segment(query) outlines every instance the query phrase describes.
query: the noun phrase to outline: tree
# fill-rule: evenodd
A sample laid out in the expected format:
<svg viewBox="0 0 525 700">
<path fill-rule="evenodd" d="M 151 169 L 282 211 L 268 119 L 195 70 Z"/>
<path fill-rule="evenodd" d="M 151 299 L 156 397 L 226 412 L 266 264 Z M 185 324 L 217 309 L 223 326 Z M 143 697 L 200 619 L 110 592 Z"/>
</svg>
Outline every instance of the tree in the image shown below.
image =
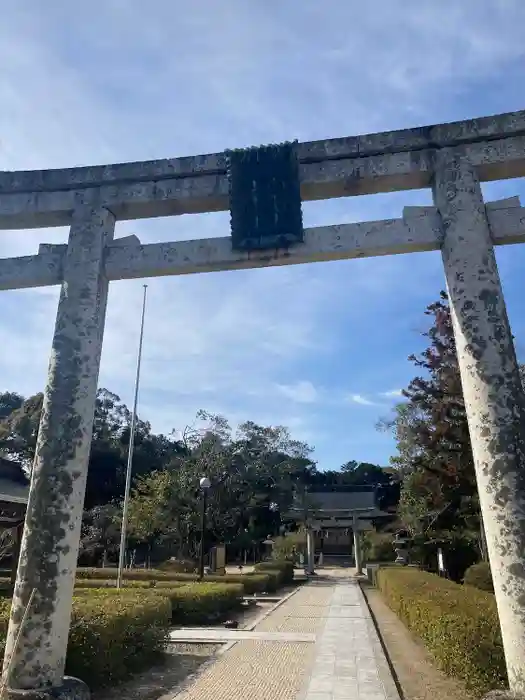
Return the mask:
<svg viewBox="0 0 525 700">
<path fill-rule="evenodd" d="M 21 407 L 24 401 L 24 399 L 19 393 L 6 391 L 7 392 L 0 393 L 0 421 L 1 421 L 9 417 L 13 412 Z"/>
<path fill-rule="evenodd" d="M 341 466 L 342 483 L 349 485 L 372 485 L 385 484 L 389 482 L 390 477 L 380 466 L 364 462 L 359 463 L 355 461 L 349 461 Z"/>
<path fill-rule="evenodd" d="M 471 554 L 476 542 L 480 546 L 480 515 L 475 473 L 449 307 L 446 293 L 442 292 L 439 300 L 428 307 L 425 314 L 432 319 L 432 326 L 423 334 L 429 341 L 429 346 L 418 356 L 413 355 L 409 358 L 422 374 L 414 378 L 403 393 L 407 401 L 397 407 L 395 416 L 391 423 L 399 452 L 392 460 L 393 466 L 397 467 L 403 482 L 398 512 L 403 524 L 413 536 L 424 537 L 425 541 L 443 542 L 449 548 L 449 566 L 454 566 L 459 576 L 461 565 L 450 562 L 456 551 L 460 551 L 463 561 L 469 564 L 465 550 L 470 548 Z"/>
<path fill-rule="evenodd" d="M 5 529 L 0 532 L 0 562 L 7 558 L 12 556 L 14 548 L 15 541 L 14 537 L 13 530 L 9 529 Z"/>
<path fill-rule="evenodd" d="M 228 544 L 231 553 L 258 547 L 268 536 L 275 537 L 283 530 L 283 515 L 289 510 L 295 497 L 306 494 L 307 489 L 351 487 L 356 485 L 387 483 L 390 476 L 378 466 L 366 463 L 348 462 L 341 471 L 319 472 L 313 457 L 313 449 L 306 443 L 295 439 L 285 426 L 265 426 L 246 420 L 234 432 L 224 416 L 200 410 L 193 423 L 180 432 L 169 435 L 154 434 L 148 421 L 137 419 L 136 427 L 128 537 L 129 547 L 157 560 L 172 556 L 188 559 L 195 558 L 200 544 L 200 514 L 202 499 L 199 484 L 201 477 L 207 476 L 212 484 L 208 497 L 205 549 L 219 542 Z M 122 503 L 130 438 L 131 412 L 118 396 L 104 387 L 97 391 L 82 527 L 81 556 L 86 563 L 105 563 L 115 558 L 120 538 Z M 26 399 L 14 392 L 4 392 L 0 397 L 0 449 L 23 462 L 26 472 L 30 469 L 34 456 L 44 394 L 36 394 Z"/>
<path fill-rule="evenodd" d="M 182 447 L 165 468 L 139 481 L 130 503 L 130 521 L 134 537 L 158 547 L 169 541 L 175 550 L 169 553 L 182 558 L 195 558 L 200 542 L 200 502 L 199 479 L 205 475 L 212 483 L 208 496 L 206 538 L 206 549 L 219 541 L 238 549 L 246 549 L 248 543 L 256 545 L 269 535 L 277 533 L 281 525 L 280 513 L 286 510 L 291 503 L 297 475 L 314 466 L 309 457 L 311 450 L 308 445 L 292 439 L 287 429 L 282 426 L 260 426 L 252 422 L 242 423 L 234 436 L 225 417 L 200 411 L 193 425 L 186 427 L 181 434 Z"/>
<path fill-rule="evenodd" d="M 130 435 L 131 412 L 117 395 L 104 388 L 100 388 L 97 393 L 94 414 L 93 430 L 85 500 L 86 510 L 109 503 L 123 496 L 126 466 Z M 38 393 L 26 399 L 13 392 L 4 392 L 0 397 L 0 450 L 22 463 L 27 471 L 31 470 L 34 457 L 43 402 L 43 393 Z M 163 435 L 152 434 L 150 424 L 139 419 L 136 425 L 133 471 L 134 479 L 164 467 L 167 462 L 183 450 L 181 444 Z"/>
<path fill-rule="evenodd" d="M 43 393 L 38 393 L 26 399 L 20 405 L 19 397 L 11 400 L 4 409 L 6 416 L 0 423 L 0 450 L 21 462 L 29 472 L 33 462 L 43 402 Z M 9 411 L 9 406 L 14 409 Z M 18 408 L 13 407 L 18 404 Z"/>
<path fill-rule="evenodd" d="M 101 560 L 102 566 L 106 566 L 111 558 L 117 554 L 120 539 L 122 512 L 120 508 L 112 504 L 106 504 L 101 506 L 97 506 L 84 513 L 81 535 L 80 548 L 80 555 L 90 559 L 93 564 Z"/>
</svg>

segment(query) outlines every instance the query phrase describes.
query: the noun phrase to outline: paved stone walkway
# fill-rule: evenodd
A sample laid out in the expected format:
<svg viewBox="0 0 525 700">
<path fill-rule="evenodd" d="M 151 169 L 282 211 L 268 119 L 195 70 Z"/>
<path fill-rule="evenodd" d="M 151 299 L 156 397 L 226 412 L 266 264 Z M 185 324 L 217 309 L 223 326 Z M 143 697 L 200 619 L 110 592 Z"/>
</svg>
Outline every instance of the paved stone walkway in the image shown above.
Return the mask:
<svg viewBox="0 0 525 700">
<path fill-rule="evenodd" d="M 355 582 L 335 585 L 323 630 L 318 636 L 315 652 L 315 659 L 310 670 L 310 674 L 300 696 L 303 700 L 399 700 L 399 696 L 368 609 L 359 585 Z"/>
<path fill-rule="evenodd" d="M 255 627 L 257 633 L 284 633 L 289 641 L 266 641 L 264 634 L 258 639 L 237 642 L 204 671 L 192 684 L 176 696 L 176 700 L 264 700 L 400 700 L 362 593 L 356 581 L 347 576 L 322 576 L 302 587 Z M 293 634 L 311 635 L 315 642 L 293 642 Z"/>
</svg>

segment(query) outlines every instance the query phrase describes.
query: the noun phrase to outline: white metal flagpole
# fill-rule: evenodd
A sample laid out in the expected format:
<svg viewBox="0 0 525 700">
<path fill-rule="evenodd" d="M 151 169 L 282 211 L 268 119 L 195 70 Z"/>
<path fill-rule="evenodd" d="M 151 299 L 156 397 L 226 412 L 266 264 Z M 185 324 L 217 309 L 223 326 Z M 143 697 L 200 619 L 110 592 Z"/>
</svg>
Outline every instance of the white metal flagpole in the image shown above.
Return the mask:
<svg viewBox="0 0 525 700">
<path fill-rule="evenodd" d="M 146 303 L 147 285 L 143 285 L 144 289 L 140 332 L 135 385 L 134 403 L 130 429 L 130 433 L 124 499 L 123 506 L 121 532 L 118 570 L 117 575 L 117 588 L 121 589 L 123 573 L 125 562 L 127 530 L 128 511 L 130 492 L 135 434 L 135 430 L 137 418 L 137 410 L 139 386 L 141 362 L 144 326 Z"/>
</svg>

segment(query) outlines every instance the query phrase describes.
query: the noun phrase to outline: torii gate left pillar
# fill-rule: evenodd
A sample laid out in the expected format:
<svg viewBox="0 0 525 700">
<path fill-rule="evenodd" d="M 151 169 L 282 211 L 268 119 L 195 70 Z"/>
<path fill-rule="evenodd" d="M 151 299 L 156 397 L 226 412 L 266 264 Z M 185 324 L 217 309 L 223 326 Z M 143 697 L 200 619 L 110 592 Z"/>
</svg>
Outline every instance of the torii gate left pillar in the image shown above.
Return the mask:
<svg viewBox="0 0 525 700">
<path fill-rule="evenodd" d="M 46 698 L 47 692 L 54 697 L 89 697 L 88 687 L 78 679 L 64 678 L 64 674 L 83 507 L 107 301 L 108 283 L 104 273 L 104 248 L 113 237 L 115 222 L 113 215 L 106 209 L 94 209 L 82 206 L 74 212 L 64 264 L 62 283 L 36 450 L 4 662 L 4 674 L 13 655 L 7 693 L 14 698 Z M 20 638 L 16 644 L 22 618 L 34 590 L 33 598 Z"/>
</svg>

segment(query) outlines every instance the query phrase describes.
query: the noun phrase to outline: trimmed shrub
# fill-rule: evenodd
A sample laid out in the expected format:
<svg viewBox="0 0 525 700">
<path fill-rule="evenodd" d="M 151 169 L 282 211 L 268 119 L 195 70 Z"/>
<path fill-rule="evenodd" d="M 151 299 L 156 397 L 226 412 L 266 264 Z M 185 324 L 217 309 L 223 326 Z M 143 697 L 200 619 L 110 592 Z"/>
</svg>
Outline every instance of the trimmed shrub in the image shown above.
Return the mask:
<svg viewBox="0 0 525 700">
<path fill-rule="evenodd" d="M 275 577 L 267 574 L 250 574 L 206 575 L 202 581 L 199 581 L 198 577 L 194 575 L 178 575 L 176 579 L 168 581 L 158 581 L 155 585 L 159 588 L 171 587 L 172 584 L 195 583 L 206 584 L 210 583 L 227 584 L 242 584 L 245 595 L 251 595 L 255 593 L 266 592 L 273 592 L 277 589 Z"/>
<path fill-rule="evenodd" d="M 443 671 L 464 681 L 468 689 L 481 695 L 492 689 L 504 687 L 507 683 L 505 664 L 499 621 L 494 596 L 468 586 L 463 586 L 429 573 L 407 567 L 385 567 L 377 570 L 377 585 L 391 609 L 399 616 L 411 631 L 418 635 Z"/>
<path fill-rule="evenodd" d="M 127 581 L 141 581 L 164 580 L 170 580 L 179 574 L 171 574 L 170 572 L 151 569 L 133 569 L 129 570 L 125 570 L 123 574 L 123 579 Z M 76 574 L 77 580 L 83 579 L 100 580 L 112 580 L 117 578 L 117 568 L 92 568 L 78 568 Z"/>
<path fill-rule="evenodd" d="M 194 561 L 186 559 L 181 559 L 171 558 L 166 561 L 159 565 L 158 564 L 158 569 L 162 571 L 177 573 L 195 573 L 197 568 L 196 564 Z"/>
<path fill-rule="evenodd" d="M 252 595 L 257 593 L 270 592 L 275 592 L 277 589 L 277 577 L 266 573 L 228 574 L 221 576 L 206 576 L 205 581 L 209 582 L 242 584 L 245 595 Z"/>
<path fill-rule="evenodd" d="M 463 584 L 474 587 L 484 591 L 494 593 L 493 581 L 489 562 L 480 562 L 469 567 L 465 572 Z"/>
<path fill-rule="evenodd" d="M 82 679 L 92 688 L 121 681 L 133 673 L 152 664 L 160 657 L 165 646 L 171 619 L 170 605 L 166 598 L 156 595 L 151 595 L 131 592 L 121 596 L 97 596 L 96 601 L 84 597 L 75 599 L 67 654 L 66 669 L 68 674 Z"/>
<path fill-rule="evenodd" d="M 279 576 L 276 570 L 280 571 L 279 566 L 272 566 L 271 570 L 244 574 L 206 575 L 205 582 L 244 584 L 246 595 L 260 592 L 275 592 L 280 584 Z M 151 586 L 155 585 L 170 586 L 170 582 L 199 582 L 198 574 L 192 573 L 180 573 L 172 571 L 162 571 L 150 569 L 126 570 L 123 578 L 125 586 Z M 75 585 L 79 588 L 84 586 L 105 587 L 114 586 L 117 575 L 117 569 L 101 568 L 83 568 L 77 570 L 77 581 Z M 99 584 L 99 580 L 105 582 Z"/>
<path fill-rule="evenodd" d="M 166 591 L 186 584 L 174 582 L 168 589 L 156 586 L 150 587 L 131 587 L 127 586 L 117 589 L 114 585 L 110 587 L 98 587 L 95 585 L 75 588 L 74 593 L 74 598 L 88 598 L 92 596 L 106 596 L 108 599 L 112 596 L 138 596 L 142 595 L 147 596 L 153 594 L 167 597 Z"/>
<path fill-rule="evenodd" d="M 139 590 L 126 589 L 126 595 L 113 595 L 101 588 L 95 598 L 91 599 L 94 590 L 84 589 L 81 596 L 73 598 L 73 610 L 66 663 L 66 672 L 85 681 L 92 688 L 108 685 L 123 680 L 133 673 L 155 662 L 162 655 L 171 623 L 171 612 L 169 600 L 159 595 L 144 594 Z M 11 601 L 0 601 L 0 654 L 4 654 Z"/>
<path fill-rule="evenodd" d="M 273 593 L 277 592 L 279 588 L 282 584 L 282 576 L 280 570 L 271 569 L 263 572 L 258 572 L 254 571 L 253 573 L 243 574 L 243 576 L 255 577 L 256 576 L 263 576 L 268 577 L 268 582 L 265 590 L 268 593 Z"/>
<path fill-rule="evenodd" d="M 172 623 L 177 624 L 206 624 L 221 619 L 226 615 L 241 608 L 244 589 L 242 585 L 238 584 L 204 583 L 177 583 L 173 586 L 163 585 L 148 589 L 123 588 L 119 590 L 114 589 L 96 588 L 78 589 L 74 594 L 80 601 L 92 599 L 101 600 L 150 600 L 156 598 L 164 598 L 170 601 L 172 609 Z"/>
<path fill-rule="evenodd" d="M 202 583 L 190 583 L 174 588 L 155 589 L 158 595 L 168 596 L 172 606 L 172 622 L 177 623 L 206 624 L 220 619 L 241 607 L 244 590 L 243 586 L 238 584 Z"/>
<path fill-rule="evenodd" d="M 279 560 L 272 560 L 261 562 L 255 565 L 254 570 L 257 572 L 267 573 L 269 571 L 278 571 L 280 575 L 280 584 L 283 585 L 292 583 L 294 576 L 294 566 L 292 562 Z"/>
<path fill-rule="evenodd" d="M 75 583 L 75 590 L 92 588 L 113 590 L 117 591 L 116 584 L 116 579 L 110 580 L 88 579 L 77 579 Z M 132 590 L 148 590 L 156 585 L 155 581 L 129 581 L 123 580 L 123 588 L 128 588 Z M 177 584 L 174 582 L 167 582 L 175 585 Z"/>
</svg>

